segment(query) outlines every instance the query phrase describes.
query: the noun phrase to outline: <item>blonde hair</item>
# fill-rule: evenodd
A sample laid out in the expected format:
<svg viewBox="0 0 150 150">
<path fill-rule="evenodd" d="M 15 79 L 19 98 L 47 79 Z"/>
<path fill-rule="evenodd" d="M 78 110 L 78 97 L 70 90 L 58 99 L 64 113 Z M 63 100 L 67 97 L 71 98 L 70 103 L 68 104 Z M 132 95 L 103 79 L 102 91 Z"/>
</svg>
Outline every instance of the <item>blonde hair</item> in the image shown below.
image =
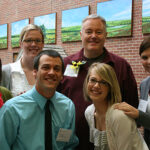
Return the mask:
<svg viewBox="0 0 150 150">
<path fill-rule="evenodd" d="M 84 96 L 85 100 L 90 101 L 92 101 L 88 95 L 87 85 L 88 85 L 90 74 L 91 76 L 91 71 L 93 71 L 94 70 L 96 74 L 100 76 L 102 79 L 108 83 L 110 90 L 108 95 L 109 99 L 108 97 L 108 103 L 109 105 L 113 105 L 115 103 L 121 102 L 121 94 L 119 84 L 117 79 L 116 74 L 114 70 L 110 65 L 103 63 L 93 63 L 90 67 L 88 71 L 87 75 L 84 82 L 83 89 Z"/>
<path fill-rule="evenodd" d="M 22 42 L 23 41 L 25 36 L 28 32 L 32 30 L 36 30 L 40 32 L 42 36 L 42 41 L 44 44 L 44 35 L 41 28 L 38 26 L 33 24 L 29 24 L 23 28 L 20 35 L 20 42 Z"/>
</svg>

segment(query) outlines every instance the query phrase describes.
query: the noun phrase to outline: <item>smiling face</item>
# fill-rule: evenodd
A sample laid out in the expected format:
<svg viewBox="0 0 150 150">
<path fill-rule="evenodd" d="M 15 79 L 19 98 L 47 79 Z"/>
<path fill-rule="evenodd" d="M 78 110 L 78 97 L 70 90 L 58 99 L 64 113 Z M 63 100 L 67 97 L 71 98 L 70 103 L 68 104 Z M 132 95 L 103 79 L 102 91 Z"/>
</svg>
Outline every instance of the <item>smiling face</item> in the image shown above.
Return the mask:
<svg viewBox="0 0 150 150">
<path fill-rule="evenodd" d="M 82 43 L 84 49 L 84 53 L 85 57 L 90 58 L 94 58 L 99 56 L 103 53 L 103 49 L 105 41 L 107 35 L 106 31 L 104 27 L 104 25 L 100 19 L 89 19 L 87 20 L 83 23 L 82 32 L 80 32 Z"/>
<path fill-rule="evenodd" d="M 23 50 L 23 57 L 29 58 L 33 58 L 32 59 L 41 51 L 42 51 L 44 44 L 42 40 L 42 36 L 40 32 L 41 31 L 35 30 L 31 30 L 29 31 L 24 35 L 23 39 L 24 40 L 20 42 L 20 45 Z M 40 42 L 35 42 L 37 41 L 42 41 Z M 28 42 L 31 41 L 33 42 Z"/>
<path fill-rule="evenodd" d="M 141 62 L 145 70 L 146 71 L 150 73 L 150 48 L 149 48 L 145 50 L 141 53 Z"/>
<path fill-rule="evenodd" d="M 36 79 L 36 88 L 38 92 L 42 95 L 46 97 L 50 97 L 48 96 L 51 95 L 50 98 L 53 95 L 59 83 L 62 79 L 63 78 L 62 71 L 62 62 L 60 58 L 58 57 L 51 57 L 47 55 L 42 55 L 39 61 L 39 63 L 38 70 L 34 70 L 34 75 Z"/>
<path fill-rule="evenodd" d="M 108 101 L 107 97 L 108 98 L 109 91 L 110 91 L 108 83 L 101 78 L 98 74 L 97 75 L 93 69 L 90 74 L 89 79 L 87 86 L 87 90 L 89 98 L 94 102 L 92 103 L 98 102 L 102 102 L 107 103 Z"/>
</svg>

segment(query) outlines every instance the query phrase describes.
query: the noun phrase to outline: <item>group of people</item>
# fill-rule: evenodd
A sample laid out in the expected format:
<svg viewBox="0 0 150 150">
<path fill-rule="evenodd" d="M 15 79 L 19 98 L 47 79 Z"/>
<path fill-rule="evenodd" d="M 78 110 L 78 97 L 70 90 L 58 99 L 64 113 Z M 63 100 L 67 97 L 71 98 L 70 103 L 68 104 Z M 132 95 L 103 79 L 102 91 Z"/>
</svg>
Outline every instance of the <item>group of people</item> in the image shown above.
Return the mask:
<svg viewBox="0 0 150 150">
<path fill-rule="evenodd" d="M 27 149 L 38 150 L 36 149 L 46 150 L 50 149 L 57 150 L 70 150 L 74 149 L 79 150 L 141 150 L 148 150 L 150 147 L 150 105 L 148 102 L 149 98 L 150 81 L 149 77 L 142 81 L 140 88 L 140 99 L 147 102 L 147 109 L 145 112 L 137 109 L 139 104 L 137 86 L 130 64 L 124 59 L 108 51 L 104 46 L 107 35 L 105 19 L 97 15 L 93 14 L 88 16 L 83 20 L 80 34 L 83 48 L 77 53 L 67 57 L 63 60 L 59 53 L 53 50 L 46 50 L 42 51 L 44 44 L 44 36 L 42 30 L 38 26 L 30 24 L 23 29 L 20 36 L 20 46 L 23 51 L 21 58 L 14 63 L 3 65 L 2 70 L 2 78 L 1 85 L 10 90 L 13 96 L 13 98 L 4 103 L 0 110 L 0 149 L 9 150 L 20 150 Z M 150 72 L 150 37 L 142 42 L 139 53 L 141 57 L 143 65 L 146 71 Z M 51 123 L 49 124 L 51 132 L 47 133 L 46 112 L 47 107 L 49 111 Z M 145 127 L 144 139 L 137 127 L 137 124 Z M 48 137 L 49 144 L 46 143 Z M 51 148 L 48 147 L 51 143 Z"/>
</svg>

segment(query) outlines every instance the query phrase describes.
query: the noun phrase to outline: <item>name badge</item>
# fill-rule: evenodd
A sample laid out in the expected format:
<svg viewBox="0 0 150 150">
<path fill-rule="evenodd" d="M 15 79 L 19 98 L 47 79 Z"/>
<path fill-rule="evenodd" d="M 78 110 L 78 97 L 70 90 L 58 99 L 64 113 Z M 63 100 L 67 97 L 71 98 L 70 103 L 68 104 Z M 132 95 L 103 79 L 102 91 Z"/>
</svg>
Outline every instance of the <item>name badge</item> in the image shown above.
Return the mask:
<svg viewBox="0 0 150 150">
<path fill-rule="evenodd" d="M 56 141 L 67 142 L 69 142 L 72 132 L 72 130 L 60 128 L 60 129 L 57 136 Z"/>
<path fill-rule="evenodd" d="M 76 77 L 78 76 L 79 69 L 80 68 L 76 69 L 72 67 L 74 65 L 68 64 L 64 73 L 65 76 Z"/>
<path fill-rule="evenodd" d="M 144 112 L 146 112 L 147 107 L 148 103 L 148 101 L 140 99 L 138 109 Z"/>
</svg>

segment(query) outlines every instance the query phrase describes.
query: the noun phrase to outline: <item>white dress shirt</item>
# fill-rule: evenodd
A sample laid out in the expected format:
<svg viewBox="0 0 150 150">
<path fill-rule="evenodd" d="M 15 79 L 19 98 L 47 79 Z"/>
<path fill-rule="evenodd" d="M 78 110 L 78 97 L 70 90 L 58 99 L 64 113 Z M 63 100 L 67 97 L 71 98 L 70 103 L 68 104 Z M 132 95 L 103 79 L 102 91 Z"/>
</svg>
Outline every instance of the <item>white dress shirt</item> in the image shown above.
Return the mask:
<svg viewBox="0 0 150 150">
<path fill-rule="evenodd" d="M 19 60 L 15 62 L 10 64 L 11 68 L 12 83 L 12 87 L 11 91 L 14 97 L 15 96 L 20 95 L 20 93 L 23 93 L 29 90 L 34 86 L 32 85 L 30 85 L 27 80 L 26 76 L 22 68 L 21 63 L 21 59 L 19 59 Z"/>
</svg>

